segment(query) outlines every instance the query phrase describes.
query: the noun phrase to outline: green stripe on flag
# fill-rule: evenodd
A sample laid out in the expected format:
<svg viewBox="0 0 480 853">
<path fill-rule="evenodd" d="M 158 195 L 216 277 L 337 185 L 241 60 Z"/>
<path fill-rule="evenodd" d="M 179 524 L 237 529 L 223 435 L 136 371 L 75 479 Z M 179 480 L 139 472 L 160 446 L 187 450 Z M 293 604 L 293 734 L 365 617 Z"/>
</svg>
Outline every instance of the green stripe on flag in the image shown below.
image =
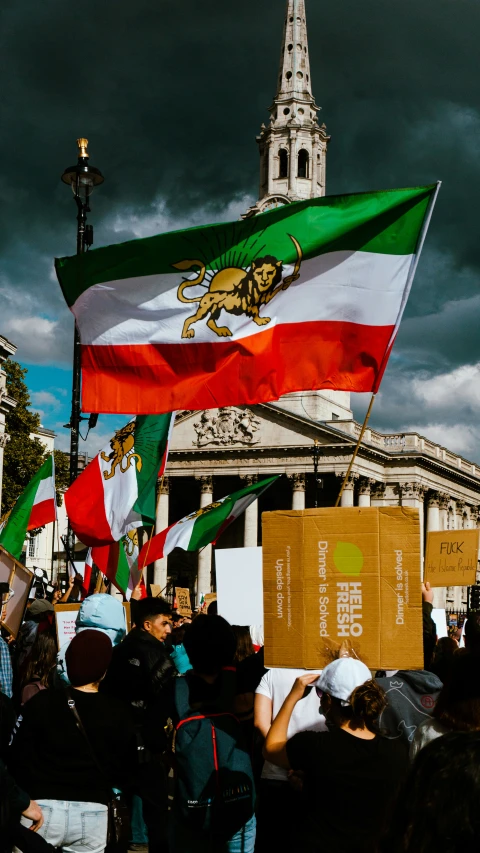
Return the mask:
<svg viewBox="0 0 480 853">
<path fill-rule="evenodd" d="M 261 481 L 260 482 L 231 494 L 224 499 L 219 506 L 215 507 L 200 515 L 194 525 L 188 548 L 189 551 L 194 551 L 199 549 L 210 543 L 217 538 L 219 532 L 223 524 L 231 514 L 235 504 L 243 498 L 249 495 L 257 497 L 278 479 L 278 475 Z"/>
<path fill-rule="evenodd" d="M 156 486 L 160 467 L 167 445 L 171 419 L 174 415 L 170 413 L 160 415 L 140 415 L 136 417 L 134 441 L 134 452 L 140 456 L 141 462 L 141 468 L 136 470 L 138 497 L 133 507 L 133 511 L 137 512 L 141 515 L 144 522 L 151 523 L 155 521 L 156 509 Z"/>
<path fill-rule="evenodd" d="M 125 593 L 128 587 L 130 575 L 130 569 L 127 557 L 125 551 L 125 537 L 123 537 L 119 544 L 118 562 L 115 577 L 115 582 L 120 589 Z"/>
<path fill-rule="evenodd" d="M 295 236 L 301 243 L 304 260 L 324 253 L 345 250 L 400 255 L 414 254 L 429 203 L 436 189 L 436 184 L 423 187 L 319 198 L 291 204 L 243 221 L 198 227 L 100 248 L 81 255 L 58 259 L 54 263 L 67 305 L 72 306 L 80 295 L 94 284 L 149 275 L 179 275 L 172 265 L 185 260 L 200 258 L 211 271 L 233 265 L 245 268 L 258 256 L 271 253 L 287 264 L 296 262 L 296 251 L 290 236 Z"/>
<path fill-rule="evenodd" d="M 14 558 L 19 559 L 22 553 L 32 509 L 39 484 L 42 480 L 52 477 L 53 469 L 53 456 L 50 454 L 18 498 L 0 534 L 0 543 Z"/>
</svg>

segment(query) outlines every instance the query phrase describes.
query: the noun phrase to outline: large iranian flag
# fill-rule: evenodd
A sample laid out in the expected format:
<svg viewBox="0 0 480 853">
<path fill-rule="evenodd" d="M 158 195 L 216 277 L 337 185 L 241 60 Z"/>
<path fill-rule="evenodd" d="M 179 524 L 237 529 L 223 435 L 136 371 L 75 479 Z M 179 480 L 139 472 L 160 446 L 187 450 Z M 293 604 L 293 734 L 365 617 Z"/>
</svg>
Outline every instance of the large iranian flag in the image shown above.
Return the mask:
<svg viewBox="0 0 480 853">
<path fill-rule="evenodd" d="M 175 418 L 175 412 L 166 415 L 138 416 L 116 432 L 108 444 L 92 461 L 68 489 L 65 495 L 65 501 L 68 518 L 77 537 L 85 545 L 100 546 L 119 542 L 130 530 L 155 521 L 157 479 L 165 469 L 169 441 Z"/>
<path fill-rule="evenodd" d="M 278 475 L 266 479 L 247 487 L 210 504 L 187 516 L 156 535 L 142 546 L 138 559 L 138 566 L 142 569 L 156 560 L 168 555 L 174 548 L 179 547 L 186 551 L 196 551 L 217 540 L 227 527 L 246 510 L 246 508 L 278 479 Z"/>
<path fill-rule="evenodd" d="M 50 522 L 55 522 L 57 515 L 56 506 L 54 458 L 52 453 L 45 461 L 18 498 L 6 521 L 0 533 L 0 544 L 18 560 L 21 555 L 27 532 L 41 527 Z"/>
<path fill-rule="evenodd" d="M 269 402 L 290 391 L 333 389 L 363 392 L 377 390 L 405 308 L 438 187 L 434 186 L 320 198 L 289 205 L 240 222 L 193 228 L 99 249 L 56 261 L 56 271 L 66 300 L 77 321 L 82 347 L 83 405 L 84 411 L 146 413 Z"/>
</svg>

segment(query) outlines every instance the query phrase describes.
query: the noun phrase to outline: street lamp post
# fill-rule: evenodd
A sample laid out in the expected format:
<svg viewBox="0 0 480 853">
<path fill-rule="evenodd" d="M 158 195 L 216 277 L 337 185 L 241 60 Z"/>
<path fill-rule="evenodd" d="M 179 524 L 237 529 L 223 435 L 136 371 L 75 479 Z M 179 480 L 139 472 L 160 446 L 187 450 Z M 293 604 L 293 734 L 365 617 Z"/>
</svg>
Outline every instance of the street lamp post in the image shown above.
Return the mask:
<svg viewBox="0 0 480 853">
<path fill-rule="evenodd" d="M 78 149 L 78 157 L 77 164 L 66 169 L 63 173 L 61 178 L 63 182 L 71 186 L 77 208 L 77 255 L 82 254 L 93 244 L 93 227 L 87 224 L 87 215 L 90 211 L 89 198 L 94 188 L 104 182 L 103 174 L 96 168 L 89 165 L 88 140 L 80 137 L 77 141 Z M 72 400 L 70 421 L 69 426 L 71 432 L 70 445 L 70 464 L 69 479 L 71 484 L 76 478 L 78 473 L 79 430 L 81 419 L 81 401 L 80 397 L 81 381 L 81 362 L 80 339 L 77 326 L 75 323 L 73 357 Z M 73 560 L 75 537 L 74 533 L 69 524 L 67 538 L 67 560 L 69 554 Z"/>
</svg>

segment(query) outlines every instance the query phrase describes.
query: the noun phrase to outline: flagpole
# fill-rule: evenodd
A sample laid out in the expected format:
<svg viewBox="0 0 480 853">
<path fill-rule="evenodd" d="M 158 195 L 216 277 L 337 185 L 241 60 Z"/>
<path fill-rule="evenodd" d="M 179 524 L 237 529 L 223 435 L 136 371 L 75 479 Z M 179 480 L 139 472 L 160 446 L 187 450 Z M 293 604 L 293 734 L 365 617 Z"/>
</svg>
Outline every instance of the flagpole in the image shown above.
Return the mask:
<svg viewBox="0 0 480 853">
<path fill-rule="evenodd" d="M 344 489 L 350 475 L 367 426 L 374 403 L 376 395 L 372 394 L 369 406 L 361 429 L 357 443 L 354 449 L 353 455 L 342 483 L 340 491 L 335 504 L 335 508 L 339 506 Z"/>
</svg>

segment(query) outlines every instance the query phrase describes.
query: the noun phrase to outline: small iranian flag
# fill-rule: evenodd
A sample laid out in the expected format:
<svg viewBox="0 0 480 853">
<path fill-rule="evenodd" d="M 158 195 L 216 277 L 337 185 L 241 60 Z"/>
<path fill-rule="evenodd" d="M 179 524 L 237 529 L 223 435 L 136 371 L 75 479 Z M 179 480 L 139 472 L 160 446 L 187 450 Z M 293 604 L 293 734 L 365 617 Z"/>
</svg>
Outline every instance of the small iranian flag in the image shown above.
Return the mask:
<svg viewBox="0 0 480 853">
<path fill-rule="evenodd" d="M 0 534 L 0 544 L 18 560 L 21 555 L 27 532 L 36 529 L 57 519 L 55 485 L 54 457 L 52 453 L 45 461 L 16 501 Z"/>
<path fill-rule="evenodd" d="M 175 418 L 175 412 L 159 416 L 139 416 L 117 431 L 109 443 L 87 467 L 66 492 L 65 501 L 68 518 L 77 537 L 84 545 L 101 546 L 117 542 L 134 528 L 153 523 L 155 519 L 157 478 L 165 471 L 169 442 Z"/>
<path fill-rule="evenodd" d="M 92 559 L 100 570 L 129 600 L 133 590 L 140 582 L 143 574 L 138 570 L 139 545 L 137 528 L 133 528 L 118 542 L 110 545 L 91 549 Z"/>
<path fill-rule="evenodd" d="M 272 401 L 289 392 L 322 389 L 362 392 L 377 391 L 406 305 L 438 189 L 432 186 L 317 198 L 288 205 L 242 221 L 193 228 L 111 246 L 56 261 L 56 270 L 65 299 L 75 317 L 81 338 L 84 411 L 120 413 L 157 413 L 179 409 L 198 410 L 242 404 L 247 405 Z"/>
<path fill-rule="evenodd" d="M 176 547 L 189 551 L 196 551 L 211 543 L 215 543 L 227 527 L 245 511 L 247 507 L 278 479 L 278 475 L 269 478 L 231 494 L 185 517 L 168 528 L 156 535 L 143 546 L 139 556 L 138 563 L 142 568 L 167 555 Z"/>
<path fill-rule="evenodd" d="M 83 580 L 81 591 L 82 600 L 88 596 L 90 585 L 93 565 L 92 554 L 92 548 L 89 548 L 87 554 L 85 561 Z"/>
</svg>

